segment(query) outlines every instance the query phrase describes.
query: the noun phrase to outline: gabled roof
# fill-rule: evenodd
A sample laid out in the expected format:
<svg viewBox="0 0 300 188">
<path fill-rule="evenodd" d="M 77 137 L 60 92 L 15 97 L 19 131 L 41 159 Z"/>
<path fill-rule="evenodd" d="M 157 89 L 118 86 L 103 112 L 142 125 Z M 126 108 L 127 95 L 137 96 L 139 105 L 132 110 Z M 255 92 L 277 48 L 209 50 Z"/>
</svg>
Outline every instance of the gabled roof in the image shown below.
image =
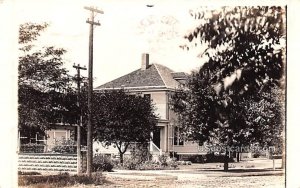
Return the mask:
<svg viewBox="0 0 300 188">
<path fill-rule="evenodd" d="M 173 71 L 167 67 L 164 66 L 159 64 L 152 64 L 145 70 L 139 69 L 118 78 L 102 85 L 95 88 L 95 90 L 114 89 L 122 88 L 129 89 L 147 89 L 151 88 L 156 89 L 154 88 L 161 89 L 173 89 L 179 86 L 180 83 L 174 79 L 172 75 Z"/>
</svg>

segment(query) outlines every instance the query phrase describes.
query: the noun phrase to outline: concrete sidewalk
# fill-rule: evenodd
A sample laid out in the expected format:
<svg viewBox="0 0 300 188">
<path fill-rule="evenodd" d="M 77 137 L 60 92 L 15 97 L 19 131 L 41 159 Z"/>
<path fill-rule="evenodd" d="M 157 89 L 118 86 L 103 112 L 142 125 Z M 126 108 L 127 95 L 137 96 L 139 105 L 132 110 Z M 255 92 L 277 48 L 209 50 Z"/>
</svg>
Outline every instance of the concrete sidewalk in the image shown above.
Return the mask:
<svg viewBox="0 0 300 188">
<path fill-rule="evenodd" d="M 193 181 L 209 177 L 236 177 L 257 176 L 284 176 L 284 170 L 278 170 L 274 171 L 266 169 L 264 170 L 253 169 L 248 171 L 241 171 L 244 169 L 233 169 L 229 172 L 225 172 L 221 170 L 194 170 L 196 169 L 191 170 L 185 169 L 187 170 L 146 170 L 148 171 L 142 170 L 117 170 L 114 172 L 107 172 L 103 173 L 106 177 L 111 178 L 118 178 L 132 180 L 130 179 L 139 180 L 170 180 L 187 181 L 185 180 Z"/>
</svg>

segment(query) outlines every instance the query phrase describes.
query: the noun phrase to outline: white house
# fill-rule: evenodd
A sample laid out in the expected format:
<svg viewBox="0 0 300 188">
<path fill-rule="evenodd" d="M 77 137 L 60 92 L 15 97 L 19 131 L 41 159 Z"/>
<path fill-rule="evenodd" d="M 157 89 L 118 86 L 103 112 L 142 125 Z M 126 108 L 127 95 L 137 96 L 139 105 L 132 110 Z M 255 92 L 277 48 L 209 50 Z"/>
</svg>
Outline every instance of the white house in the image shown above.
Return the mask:
<svg viewBox="0 0 300 188">
<path fill-rule="evenodd" d="M 158 64 L 149 64 L 149 54 L 142 54 L 141 68 L 95 88 L 95 92 L 101 90 L 124 89 L 133 94 L 139 94 L 151 98 L 156 108 L 156 112 L 159 116 L 158 123 L 156 129 L 153 133 L 153 141 L 150 145 L 150 152 L 162 154 L 169 154 L 175 151 L 179 156 L 190 155 L 200 155 L 205 153 L 199 151 L 198 144 L 180 139 L 181 134 L 176 124 L 176 115 L 170 108 L 170 94 L 185 83 L 186 74 L 182 72 L 175 72 L 165 66 Z M 94 152 L 118 154 L 117 149 L 112 146 L 107 148 L 98 143 L 94 143 Z"/>
</svg>

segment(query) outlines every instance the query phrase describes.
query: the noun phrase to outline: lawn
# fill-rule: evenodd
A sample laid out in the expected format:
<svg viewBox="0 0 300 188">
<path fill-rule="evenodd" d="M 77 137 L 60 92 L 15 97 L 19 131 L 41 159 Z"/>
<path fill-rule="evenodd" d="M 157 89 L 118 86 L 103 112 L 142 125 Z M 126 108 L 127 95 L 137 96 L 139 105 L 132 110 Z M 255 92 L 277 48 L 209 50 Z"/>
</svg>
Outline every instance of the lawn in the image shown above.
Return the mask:
<svg viewBox="0 0 300 188">
<path fill-rule="evenodd" d="M 242 161 L 238 163 L 231 163 L 231 167 L 227 173 L 222 170 L 222 163 L 216 163 L 196 164 L 188 165 L 180 165 L 178 170 L 115 170 L 115 172 L 103 172 L 103 176 L 105 179 L 102 185 L 96 186 L 92 184 L 88 184 L 86 185 L 79 183 L 67 186 L 67 187 L 74 188 L 84 187 L 88 188 L 97 187 L 169 187 L 167 188 L 176 187 L 250 187 L 284 187 L 285 179 L 284 170 L 280 169 L 281 165 L 281 160 L 276 160 L 276 171 L 272 171 L 272 160 L 260 159 Z M 46 188 L 55 187 L 45 184 L 44 185 L 28 186 L 26 187 L 39 188 Z"/>
</svg>

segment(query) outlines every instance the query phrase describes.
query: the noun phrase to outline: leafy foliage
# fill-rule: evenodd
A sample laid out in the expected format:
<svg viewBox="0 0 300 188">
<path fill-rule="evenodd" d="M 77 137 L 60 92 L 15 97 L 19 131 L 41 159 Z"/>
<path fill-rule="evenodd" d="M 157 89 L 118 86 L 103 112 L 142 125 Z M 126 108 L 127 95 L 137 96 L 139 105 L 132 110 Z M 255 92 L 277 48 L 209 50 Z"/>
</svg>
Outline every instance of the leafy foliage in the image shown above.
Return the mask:
<svg viewBox="0 0 300 188">
<path fill-rule="evenodd" d="M 93 157 L 93 171 L 105 171 L 112 172 L 112 170 L 114 166 L 114 165 L 112 161 L 109 157 L 106 157 L 102 155 L 97 155 Z"/>
<path fill-rule="evenodd" d="M 167 165 L 168 157 L 167 155 L 160 155 L 158 159 L 161 165 L 163 166 L 167 166 L 168 164 Z"/>
<path fill-rule="evenodd" d="M 285 10 L 281 7 L 223 7 L 219 9 L 190 12 L 195 19 L 199 19 L 199 27 L 184 37 L 193 45 L 206 43 L 208 47 L 199 57 L 206 55 L 210 58 L 198 71 L 194 71 L 187 83 L 188 90 L 181 89 L 173 95 L 173 108 L 180 116 L 180 120 L 184 127 L 189 130 L 191 136 L 202 144 L 206 142 L 217 144 L 226 150 L 226 146 L 235 146 L 248 145 L 255 142 L 262 144 L 272 144 L 282 136 L 283 124 L 283 95 L 271 95 L 276 92 L 283 93 L 284 54 L 285 26 Z M 189 49 L 189 45 L 183 45 L 182 48 Z"/>
<path fill-rule="evenodd" d="M 66 51 L 63 49 L 57 49 L 53 47 L 48 47 L 36 52 L 31 53 L 27 53 L 19 58 L 19 85 L 29 85 L 39 90 L 44 91 L 54 90 L 59 91 L 64 91 L 68 85 L 70 81 L 70 77 L 67 73 L 67 70 L 64 68 L 62 68 L 63 62 L 62 56 Z"/>
<path fill-rule="evenodd" d="M 123 161 L 123 155 L 126 151 L 130 144 L 135 142 L 140 143 L 145 143 L 149 142 L 151 138 L 150 135 L 151 131 L 153 131 L 155 126 L 157 122 L 157 118 L 154 113 L 154 108 L 150 100 L 141 96 L 134 95 L 130 95 L 123 90 L 113 90 L 109 91 L 104 91 L 100 93 L 95 93 L 94 98 L 93 113 L 94 130 L 93 132 L 95 140 L 102 142 L 105 142 L 106 145 L 114 144 L 118 148 L 120 156 L 121 164 Z"/>
<path fill-rule="evenodd" d="M 52 149 L 53 152 L 62 153 L 75 154 L 77 150 L 76 151 L 77 147 L 77 146 L 75 141 L 71 139 L 61 139 L 63 140 L 59 140 L 55 141 L 55 144 L 53 148 Z"/>
<path fill-rule="evenodd" d="M 49 26 L 47 23 L 37 24 L 29 23 L 25 23 L 21 25 L 20 24 L 19 33 L 19 44 L 20 44 L 24 45 L 19 49 L 23 51 L 29 51 L 33 46 L 29 43 L 37 40 L 38 36 L 40 36 L 41 31 L 43 31 Z"/>
<path fill-rule="evenodd" d="M 195 18 L 199 20 L 199 26 L 191 33 L 185 36 L 190 42 L 201 43 L 207 43 L 208 47 L 203 54 L 209 57 L 208 61 L 199 72 L 199 76 L 204 77 L 210 76 L 209 83 L 212 85 L 223 82 L 224 89 L 226 89 L 225 78 L 235 74 L 238 78 L 240 87 L 236 87 L 234 94 L 241 92 L 249 92 L 254 91 L 260 87 L 265 81 L 278 81 L 282 78 L 284 63 L 283 59 L 285 34 L 285 10 L 281 7 L 222 7 L 219 9 L 200 12 L 192 12 L 191 15 L 199 15 Z M 242 71 L 241 75 L 236 71 Z"/>
<path fill-rule="evenodd" d="M 131 159 L 137 162 L 137 164 L 143 163 L 152 159 L 152 156 L 148 148 L 148 143 L 140 144 L 137 143 L 132 146 L 131 147 Z"/>
<path fill-rule="evenodd" d="M 143 164 L 145 164 L 152 160 L 152 156 L 148 148 L 148 143 L 141 144 L 135 143 L 137 144 L 132 144 L 130 147 L 131 150 L 130 151 L 131 155 L 126 158 L 124 164 L 123 162 L 123 167 L 126 169 L 133 170 L 140 169 L 147 166 L 143 166 Z"/>
<path fill-rule="evenodd" d="M 61 48 L 56 48 L 52 46 L 35 48 L 34 41 L 36 41 L 37 37 L 41 35 L 41 31 L 44 31 L 49 25 L 45 23 L 43 24 L 25 23 L 20 26 L 19 33 L 19 41 L 21 53 L 19 59 L 19 86 L 29 86 L 42 92 L 55 91 L 65 91 L 70 88 L 71 81 L 71 77 L 67 73 L 68 71 L 62 67 L 64 63 L 63 56 L 67 51 Z M 29 48 L 25 46 L 32 46 Z"/>
<path fill-rule="evenodd" d="M 243 102 L 245 109 L 243 109 L 247 112 L 245 118 L 246 124 L 251 125 L 251 131 L 249 131 L 249 136 L 253 136 L 257 139 L 252 139 L 260 143 L 261 147 L 268 146 L 274 146 L 276 150 L 275 149 L 275 153 L 282 154 L 283 140 L 283 132 L 285 124 L 284 119 L 285 113 L 284 115 L 285 109 L 284 98 L 285 94 L 284 94 L 282 89 L 275 85 L 270 88 L 266 89 L 262 89 L 258 94 L 247 101 Z"/>
<path fill-rule="evenodd" d="M 204 162 L 209 163 L 211 163 L 224 162 L 224 157 L 226 156 L 222 155 L 217 155 L 213 153 L 209 153 L 205 155 L 206 161 Z M 229 158 L 229 162 L 234 162 L 233 158 Z"/>
<path fill-rule="evenodd" d="M 45 145 L 44 144 L 30 143 L 29 144 L 25 144 L 21 145 L 20 152 L 25 153 L 43 153 L 45 148 Z"/>
<path fill-rule="evenodd" d="M 76 100 L 76 96 L 72 84 L 72 79 L 67 70 L 63 66 L 64 63 L 63 56 L 66 52 L 64 49 L 51 46 L 40 48 L 34 45 L 43 30 L 44 31 L 48 26 L 48 24 L 25 23 L 20 26 L 19 35 L 20 52 L 19 63 L 19 77 L 18 81 L 19 87 L 19 127 L 23 136 L 28 136 L 32 132 L 38 132 L 42 133 L 52 123 L 64 121 L 71 121 L 68 123 L 74 123 L 74 118 L 69 117 L 77 114 Z"/>
<path fill-rule="evenodd" d="M 132 158 L 126 158 L 125 157 L 123 167 L 122 165 L 121 169 L 134 170 L 170 170 L 179 169 L 178 166 L 178 162 L 172 160 L 162 164 L 161 162 L 157 161 L 158 162 L 149 160 L 142 163 L 138 163 L 137 160 L 132 160 Z"/>
</svg>

